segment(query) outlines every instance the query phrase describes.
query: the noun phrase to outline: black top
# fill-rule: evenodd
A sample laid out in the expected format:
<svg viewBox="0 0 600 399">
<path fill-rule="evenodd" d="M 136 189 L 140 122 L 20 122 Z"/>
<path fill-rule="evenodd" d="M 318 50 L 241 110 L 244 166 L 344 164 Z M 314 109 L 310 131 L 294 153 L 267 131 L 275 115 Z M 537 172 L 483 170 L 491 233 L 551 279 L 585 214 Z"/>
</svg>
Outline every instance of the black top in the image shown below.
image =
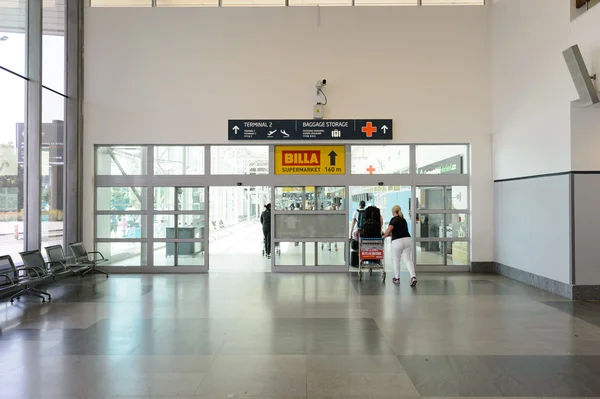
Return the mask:
<svg viewBox="0 0 600 399">
<path fill-rule="evenodd" d="M 407 220 L 402 217 L 396 216 L 391 219 L 389 224 L 393 226 L 392 235 L 392 241 L 398 239 L 404 238 L 411 237 L 408 228 Z"/>
<path fill-rule="evenodd" d="M 271 212 L 270 210 L 266 210 L 262 212 L 260 219 L 261 224 L 264 226 L 270 226 L 271 224 Z"/>
</svg>

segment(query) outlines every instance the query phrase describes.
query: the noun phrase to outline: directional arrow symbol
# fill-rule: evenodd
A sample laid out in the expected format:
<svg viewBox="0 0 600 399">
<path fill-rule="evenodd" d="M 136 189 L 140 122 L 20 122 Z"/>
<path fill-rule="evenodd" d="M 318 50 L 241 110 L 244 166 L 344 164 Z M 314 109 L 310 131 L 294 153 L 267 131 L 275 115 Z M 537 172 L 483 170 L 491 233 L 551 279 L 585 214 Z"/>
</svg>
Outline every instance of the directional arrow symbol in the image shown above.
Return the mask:
<svg viewBox="0 0 600 399">
<path fill-rule="evenodd" d="M 386 134 L 388 129 L 389 129 L 385 124 L 381 129 L 383 130 L 383 134 Z"/>
<path fill-rule="evenodd" d="M 330 164 L 331 166 L 335 166 L 336 164 L 336 157 L 339 155 L 334 151 L 332 150 L 328 155 L 330 158 Z"/>
<path fill-rule="evenodd" d="M 232 130 L 234 131 L 237 136 L 239 129 L 239 127 L 237 126 L 238 125 L 234 126 Z"/>
</svg>

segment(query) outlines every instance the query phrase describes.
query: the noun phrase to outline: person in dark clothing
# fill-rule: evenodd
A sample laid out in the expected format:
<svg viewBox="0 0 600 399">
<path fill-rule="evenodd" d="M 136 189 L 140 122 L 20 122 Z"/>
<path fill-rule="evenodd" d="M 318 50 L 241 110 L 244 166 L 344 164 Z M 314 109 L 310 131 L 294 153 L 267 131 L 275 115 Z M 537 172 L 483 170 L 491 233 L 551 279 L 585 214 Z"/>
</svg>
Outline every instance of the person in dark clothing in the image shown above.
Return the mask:
<svg viewBox="0 0 600 399">
<path fill-rule="evenodd" d="M 394 275 L 393 282 L 398 285 L 400 281 L 400 265 L 401 259 L 404 260 L 410 274 L 410 286 L 415 288 L 417 281 L 414 264 L 412 260 L 412 254 L 413 246 L 410 234 L 408 230 L 408 224 L 402 213 L 400 206 L 396 205 L 392 209 L 392 218 L 386 231 L 382 238 L 392 237 L 392 246 Z"/>
<path fill-rule="evenodd" d="M 264 206 L 265 208 L 260 217 L 260 221 L 262 225 L 263 235 L 264 235 L 265 251 L 267 258 L 270 258 L 271 254 L 271 204 L 269 203 Z"/>
</svg>

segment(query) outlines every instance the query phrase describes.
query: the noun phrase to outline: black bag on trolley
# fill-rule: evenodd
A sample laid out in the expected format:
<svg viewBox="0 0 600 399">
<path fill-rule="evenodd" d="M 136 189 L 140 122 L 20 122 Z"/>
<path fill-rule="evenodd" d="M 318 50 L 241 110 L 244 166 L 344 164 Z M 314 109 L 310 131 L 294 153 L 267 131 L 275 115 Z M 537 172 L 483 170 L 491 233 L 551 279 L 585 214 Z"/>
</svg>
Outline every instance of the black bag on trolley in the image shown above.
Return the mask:
<svg viewBox="0 0 600 399">
<path fill-rule="evenodd" d="M 381 221 L 380 209 L 374 206 L 368 206 L 365 211 L 365 219 L 360 233 L 361 237 L 366 238 L 381 238 L 381 228 L 382 230 Z"/>
</svg>

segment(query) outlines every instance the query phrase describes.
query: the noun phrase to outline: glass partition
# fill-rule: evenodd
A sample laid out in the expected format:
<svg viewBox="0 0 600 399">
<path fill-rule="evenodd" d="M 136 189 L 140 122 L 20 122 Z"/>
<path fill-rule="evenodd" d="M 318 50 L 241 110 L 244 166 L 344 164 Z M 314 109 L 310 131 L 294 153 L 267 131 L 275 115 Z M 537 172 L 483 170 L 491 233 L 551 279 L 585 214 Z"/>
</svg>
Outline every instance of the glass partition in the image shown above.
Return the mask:
<svg viewBox="0 0 600 399">
<path fill-rule="evenodd" d="M 211 174 L 216 175 L 264 175 L 269 173 L 269 146 L 211 146 Z"/>
<path fill-rule="evenodd" d="M 410 147 L 405 145 L 353 145 L 351 148 L 351 174 L 408 174 L 410 169 Z"/>
<path fill-rule="evenodd" d="M 154 146 L 154 175 L 200 175 L 204 174 L 204 147 L 200 146 Z"/>
</svg>

